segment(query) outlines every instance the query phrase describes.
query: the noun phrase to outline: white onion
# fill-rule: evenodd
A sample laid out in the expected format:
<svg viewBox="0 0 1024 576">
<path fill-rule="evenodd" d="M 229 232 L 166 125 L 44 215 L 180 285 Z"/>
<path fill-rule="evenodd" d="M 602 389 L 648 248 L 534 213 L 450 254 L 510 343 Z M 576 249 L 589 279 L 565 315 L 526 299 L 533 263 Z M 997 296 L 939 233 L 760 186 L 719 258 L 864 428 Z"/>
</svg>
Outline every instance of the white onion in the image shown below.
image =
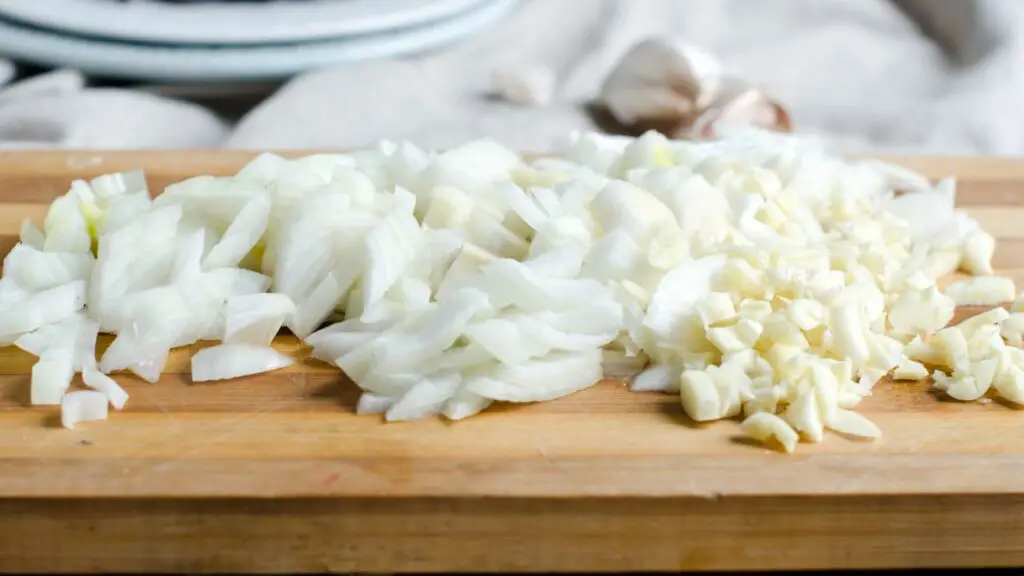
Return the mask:
<svg viewBox="0 0 1024 576">
<path fill-rule="evenodd" d="M 284 294 L 251 294 L 230 297 L 227 301 L 225 312 L 225 330 L 223 341 L 229 344 L 245 344 L 269 346 L 287 318 L 295 312 L 295 304 Z"/>
<path fill-rule="evenodd" d="M 352 262 L 344 262 L 329 273 L 313 290 L 294 312 L 294 320 L 290 326 L 293 332 L 301 338 L 310 335 L 331 313 L 343 300 L 357 280 L 362 270 Z"/>
<path fill-rule="evenodd" d="M 61 403 L 61 399 L 66 391 L 70 386 L 74 371 L 72 362 L 73 352 L 68 349 L 51 349 L 46 351 L 32 368 L 31 383 L 31 404 L 36 405 L 56 405 Z"/>
<path fill-rule="evenodd" d="M 598 348 L 584 352 L 556 352 L 542 358 L 525 362 L 515 366 L 504 365 L 496 369 L 491 379 L 473 381 L 468 388 L 483 397 L 498 400 L 513 402 L 532 402 L 549 400 L 570 394 L 592 385 L 602 378 L 601 365 L 601 352 Z M 538 386 L 538 381 L 544 385 Z"/>
<path fill-rule="evenodd" d="M 294 363 L 292 359 L 267 346 L 257 346 L 245 344 L 224 344 L 200 350 L 193 356 L 191 364 L 192 380 L 198 382 L 227 379 L 263 373 L 289 366 Z"/>
<path fill-rule="evenodd" d="M 237 215 L 222 237 L 206 256 L 203 262 L 203 268 L 207 270 L 217 268 L 237 266 L 241 261 L 256 245 L 266 229 L 268 224 L 271 207 L 271 203 L 268 197 L 264 195 L 260 195 L 250 201 Z"/>
<path fill-rule="evenodd" d="M 477 414 L 487 408 L 494 401 L 471 390 L 474 386 L 473 382 L 482 378 L 474 378 L 474 379 L 464 383 L 454 394 L 445 406 L 443 412 L 446 417 L 451 420 L 461 420 Z"/>
<path fill-rule="evenodd" d="M 25 219 L 21 224 L 19 236 L 20 242 L 37 250 L 43 250 L 45 242 L 45 235 L 34 225 L 30 219 Z"/>
<path fill-rule="evenodd" d="M 140 170 L 102 175 L 91 180 L 89 185 L 100 203 L 125 195 L 148 193 L 148 188 L 144 173 Z"/>
<path fill-rule="evenodd" d="M 384 414 L 395 403 L 396 399 L 391 397 L 377 395 L 372 393 L 364 392 L 360 397 L 357 403 L 356 413 L 361 415 L 370 414 Z"/>
<path fill-rule="evenodd" d="M 94 368 L 86 368 L 83 374 L 83 382 L 88 386 L 104 394 L 109 401 L 110 405 L 117 410 L 121 410 L 124 406 L 128 399 L 128 393 L 111 378 Z"/>
<path fill-rule="evenodd" d="M 88 224 L 82 212 L 81 201 L 77 195 L 69 194 L 55 199 L 47 215 L 44 228 L 46 237 L 42 249 L 49 252 L 88 253 L 91 245 L 91 240 L 88 230 Z"/>
<path fill-rule="evenodd" d="M 37 293 L 17 305 L 0 310 L 0 336 L 14 335 L 31 331 L 51 323 L 58 322 L 72 315 L 84 306 L 86 295 L 86 281 L 78 280 Z"/>
<path fill-rule="evenodd" d="M 65 326 L 63 326 L 64 322 L 45 325 L 31 332 L 27 332 L 21 335 L 14 341 L 14 345 L 24 351 L 39 357 L 56 344 L 61 343 L 63 347 L 68 348 L 72 339 L 72 332 Z"/>
<path fill-rule="evenodd" d="M 17 244 L 4 260 L 4 269 L 5 275 L 21 286 L 31 290 L 41 291 L 74 281 L 88 279 L 93 265 L 92 254 L 44 252 L 25 244 Z"/>
<path fill-rule="evenodd" d="M 65 428 L 74 429 L 77 423 L 90 421 L 106 420 L 108 415 L 108 399 L 103 393 L 96 391 L 73 391 L 64 396 L 60 403 L 61 407 L 61 423 Z"/>
<path fill-rule="evenodd" d="M 449 399 L 454 395 L 461 381 L 461 376 L 457 373 L 450 373 L 433 378 L 421 380 L 414 385 L 399 399 L 386 410 L 386 420 L 391 421 L 413 420 L 435 415 L 440 413 Z"/>
</svg>

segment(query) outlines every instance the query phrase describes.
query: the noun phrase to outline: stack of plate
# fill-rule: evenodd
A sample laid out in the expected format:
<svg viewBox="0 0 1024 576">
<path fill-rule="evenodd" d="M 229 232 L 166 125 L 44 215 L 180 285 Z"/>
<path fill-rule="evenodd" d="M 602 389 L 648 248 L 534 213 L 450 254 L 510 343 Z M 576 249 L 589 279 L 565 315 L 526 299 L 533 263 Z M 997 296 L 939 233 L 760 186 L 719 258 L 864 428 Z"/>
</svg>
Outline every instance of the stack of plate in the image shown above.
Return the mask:
<svg viewBox="0 0 1024 576">
<path fill-rule="evenodd" d="M 88 74 L 154 81 L 244 81 L 275 80 L 338 62 L 407 55 L 451 43 L 493 24 L 509 12 L 517 0 L 306 0 L 302 1 L 170 3 L 151 0 L 0 0 L 0 55 L 46 66 L 75 68 Z"/>
</svg>

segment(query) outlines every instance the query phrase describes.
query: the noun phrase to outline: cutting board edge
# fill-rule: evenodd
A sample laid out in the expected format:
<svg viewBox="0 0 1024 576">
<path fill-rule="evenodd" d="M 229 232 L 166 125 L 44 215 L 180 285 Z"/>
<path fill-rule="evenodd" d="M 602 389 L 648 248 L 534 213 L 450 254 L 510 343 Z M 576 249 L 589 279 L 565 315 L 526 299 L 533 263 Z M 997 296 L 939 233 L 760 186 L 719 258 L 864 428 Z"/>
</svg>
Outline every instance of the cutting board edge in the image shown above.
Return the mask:
<svg viewBox="0 0 1024 576">
<path fill-rule="evenodd" d="M 527 458 L 350 458 L 335 460 L 179 459 L 94 459 L 68 460 L 8 459 L 0 461 L 0 498 L 120 498 L 124 499 L 311 498 L 337 499 L 356 498 L 408 499 L 413 498 L 544 498 L 562 500 L 632 498 L 640 499 L 811 498 L 990 496 L 1024 495 L 1024 458 L 1022 454 L 826 454 L 796 457 L 781 455 L 683 456 Z M 46 483 L 34 481 L 45 476 Z"/>
<path fill-rule="evenodd" d="M 1018 566 L 1024 564 L 1024 497 L 953 497 L 938 503 L 931 498 L 799 499 L 788 501 L 678 501 L 596 500 L 556 503 L 544 500 L 419 500 L 398 502 L 363 500 L 329 502 L 306 500 L 167 502 L 163 501 L 57 500 L 44 502 L 0 500 L 0 568 L 22 572 L 302 573 L 307 572 L 579 572 L 831 569 Z"/>
</svg>

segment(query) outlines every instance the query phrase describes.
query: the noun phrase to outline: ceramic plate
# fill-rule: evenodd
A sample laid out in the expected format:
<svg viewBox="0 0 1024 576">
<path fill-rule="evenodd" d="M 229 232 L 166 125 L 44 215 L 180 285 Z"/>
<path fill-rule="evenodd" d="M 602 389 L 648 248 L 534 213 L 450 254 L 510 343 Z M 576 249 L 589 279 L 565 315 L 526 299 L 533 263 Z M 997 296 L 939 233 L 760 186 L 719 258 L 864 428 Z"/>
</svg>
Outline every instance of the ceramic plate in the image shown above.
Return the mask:
<svg viewBox="0 0 1024 576">
<path fill-rule="evenodd" d="M 143 80 L 192 82 L 277 80 L 308 70 L 346 61 L 402 56 L 448 44 L 496 23 L 514 7 L 518 0 L 492 0 L 456 16 L 442 21 L 378 35 L 364 35 L 345 39 L 286 45 L 215 47 L 181 47 L 126 43 L 65 36 L 0 20 L 0 55 L 48 66 L 73 68 L 89 74 Z"/>
<path fill-rule="evenodd" d="M 114 0 L 0 0 L 0 16 L 39 28 L 57 30 L 78 35 L 143 43 L 224 45 L 302 42 L 381 32 L 440 21 L 457 15 L 482 4 L 488 0 L 329 0 L 277 1 L 262 3 L 213 3 L 183 4 L 159 2 L 152 0 L 135 0 L 125 3 Z"/>
</svg>

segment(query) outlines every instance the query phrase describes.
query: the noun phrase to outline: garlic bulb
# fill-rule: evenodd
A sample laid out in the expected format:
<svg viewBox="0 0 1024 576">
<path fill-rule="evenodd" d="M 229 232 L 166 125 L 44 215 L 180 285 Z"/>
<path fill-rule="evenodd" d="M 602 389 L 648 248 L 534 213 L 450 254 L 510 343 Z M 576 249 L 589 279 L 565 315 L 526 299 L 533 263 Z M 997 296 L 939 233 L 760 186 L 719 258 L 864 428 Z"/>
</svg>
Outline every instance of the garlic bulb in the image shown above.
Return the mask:
<svg viewBox="0 0 1024 576">
<path fill-rule="evenodd" d="M 655 129 L 669 136 L 683 138 L 714 135 L 714 124 L 723 123 L 754 126 L 783 131 L 790 131 L 790 117 L 783 108 L 760 90 L 743 81 L 726 79 L 720 61 L 712 54 L 701 48 L 677 39 L 653 38 L 645 40 L 628 50 L 609 74 L 601 89 L 600 100 L 618 123 L 637 131 Z"/>
</svg>

